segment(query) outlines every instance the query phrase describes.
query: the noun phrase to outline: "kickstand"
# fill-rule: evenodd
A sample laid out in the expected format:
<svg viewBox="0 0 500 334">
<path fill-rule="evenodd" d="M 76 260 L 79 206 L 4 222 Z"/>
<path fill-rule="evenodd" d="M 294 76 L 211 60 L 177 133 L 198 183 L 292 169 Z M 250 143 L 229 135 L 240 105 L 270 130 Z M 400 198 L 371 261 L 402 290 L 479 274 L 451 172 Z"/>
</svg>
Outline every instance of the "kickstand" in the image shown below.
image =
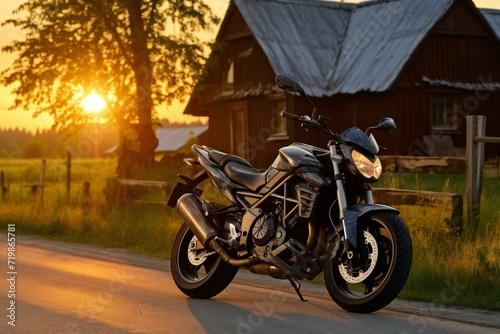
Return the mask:
<svg viewBox="0 0 500 334">
<path fill-rule="evenodd" d="M 290 278 L 289 277 L 289 281 L 293 287 L 295 291 L 299 297 L 301 301 L 306 301 L 308 300 L 304 299 L 300 291 L 301 286 L 300 282 L 294 279 Z"/>
</svg>

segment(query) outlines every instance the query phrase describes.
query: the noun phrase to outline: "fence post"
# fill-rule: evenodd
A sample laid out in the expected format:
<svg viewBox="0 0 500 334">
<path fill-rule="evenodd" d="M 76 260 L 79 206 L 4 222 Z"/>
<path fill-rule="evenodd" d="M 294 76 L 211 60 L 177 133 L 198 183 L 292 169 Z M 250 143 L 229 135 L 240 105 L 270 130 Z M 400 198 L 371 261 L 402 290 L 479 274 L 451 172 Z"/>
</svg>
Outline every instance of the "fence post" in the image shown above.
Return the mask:
<svg viewBox="0 0 500 334">
<path fill-rule="evenodd" d="M 3 202 L 5 195 L 7 191 L 7 189 L 5 185 L 4 171 L 0 171 L 0 183 L 1 197 Z"/>
<path fill-rule="evenodd" d="M 482 183 L 484 156 L 484 142 L 480 142 L 476 141 L 476 137 L 485 137 L 486 121 L 486 116 L 480 116 L 472 115 L 467 117 L 467 131 L 466 154 L 466 189 L 467 203 L 468 225 L 471 230 L 474 238 L 477 232 L 480 220 L 480 206 Z"/>
<path fill-rule="evenodd" d="M 40 202 L 43 206 L 44 189 L 45 185 L 45 175 L 46 165 L 46 161 L 44 158 L 41 162 L 41 170 L 40 177 L 39 192 Z"/>
<path fill-rule="evenodd" d="M 84 198 L 86 198 L 90 196 L 90 182 L 86 181 L 84 181 L 83 184 L 82 193 Z"/>
</svg>

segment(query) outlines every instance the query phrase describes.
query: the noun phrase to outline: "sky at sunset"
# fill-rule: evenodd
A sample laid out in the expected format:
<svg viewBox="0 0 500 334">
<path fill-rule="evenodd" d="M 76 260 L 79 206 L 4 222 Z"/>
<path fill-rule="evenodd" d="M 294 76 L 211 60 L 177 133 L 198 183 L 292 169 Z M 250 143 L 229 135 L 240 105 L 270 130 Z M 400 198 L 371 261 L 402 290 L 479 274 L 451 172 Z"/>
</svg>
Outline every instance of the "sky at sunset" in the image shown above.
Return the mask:
<svg viewBox="0 0 500 334">
<path fill-rule="evenodd" d="M 13 100 L 11 93 L 12 88 L 8 87 L 0 86 L 0 128 L 7 128 L 12 127 L 24 128 L 31 131 L 48 128 L 53 124 L 52 118 L 47 115 L 41 115 L 36 118 L 32 118 L 32 112 L 21 110 L 7 111 L 8 107 L 12 104 Z M 168 117 L 173 120 L 187 120 L 182 115 L 184 105 L 180 103 L 176 103 L 169 108 L 163 107 L 158 110 L 160 118 Z M 0 28 L 0 47 L 7 45 L 13 40 L 17 40 L 22 39 L 22 32 L 16 30 L 11 26 L 4 26 Z M 3 9 L 0 12 L 0 23 L 10 18 L 13 10 L 27 0 L 11 0 L 2 2 Z M 206 0 L 207 3 L 212 6 L 214 12 L 222 18 L 230 0 Z M 491 8 L 500 9 L 500 0 L 475 0 L 474 2 L 478 8 Z M 15 58 L 12 54 L 0 53 L 0 71 L 9 67 Z M 360 1 L 345 1 L 348 2 L 362 2 Z M 215 37 L 216 28 L 213 36 Z"/>
</svg>

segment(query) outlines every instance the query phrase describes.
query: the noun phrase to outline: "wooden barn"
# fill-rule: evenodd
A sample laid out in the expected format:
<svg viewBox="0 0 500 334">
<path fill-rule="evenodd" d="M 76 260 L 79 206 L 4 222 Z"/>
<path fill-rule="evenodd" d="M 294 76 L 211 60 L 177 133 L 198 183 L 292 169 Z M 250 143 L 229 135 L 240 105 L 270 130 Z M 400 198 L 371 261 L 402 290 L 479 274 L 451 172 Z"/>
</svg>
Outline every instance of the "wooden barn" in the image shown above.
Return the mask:
<svg viewBox="0 0 500 334">
<path fill-rule="evenodd" d="M 284 120 L 278 113 L 283 110 L 300 115 L 311 114 L 312 106 L 305 97 L 286 94 L 275 86 L 274 77 L 278 74 L 290 74 L 300 79 L 320 114 L 332 118 L 332 128 L 340 132 L 353 125 L 363 129 L 377 124 L 380 118 L 387 116 L 395 118 L 399 130 L 391 138 L 380 132 L 377 137 L 380 145 L 388 148 L 387 155 L 461 155 L 465 146 L 465 116 L 472 114 L 487 115 L 487 136 L 500 136 L 500 11 L 477 9 L 471 0 L 380 0 L 357 4 L 310 0 L 233 0 L 230 5 L 217 37 L 220 47 L 212 53 L 206 67 L 206 75 L 197 85 L 185 110 L 187 114 L 209 117 L 208 146 L 245 157 L 257 168 L 266 168 L 275 158 L 279 148 L 295 141 L 326 147 L 326 139 L 316 134 L 303 131 L 298 124 Z M 488 155 L 500 155 L 500 145 L 487 145 Z"/>
</svg>

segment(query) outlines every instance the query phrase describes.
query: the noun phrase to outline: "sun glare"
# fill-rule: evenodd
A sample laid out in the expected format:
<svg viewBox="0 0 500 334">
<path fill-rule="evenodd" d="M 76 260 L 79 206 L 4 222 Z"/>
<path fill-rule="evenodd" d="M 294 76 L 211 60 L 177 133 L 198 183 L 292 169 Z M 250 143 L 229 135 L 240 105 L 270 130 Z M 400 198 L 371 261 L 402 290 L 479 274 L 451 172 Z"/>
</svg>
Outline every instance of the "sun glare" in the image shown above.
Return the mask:
<svg viewBox="0 0 500 334">
<path fill-rule="evenodd" d="M 97 113 L 101 111 L 106 107 L 106 103 L 104 99 L 99 95 L 95 93 L 91 93 L 82 100 L 81 105 L 84 110 L 89 113 Z"/>
</svg>

